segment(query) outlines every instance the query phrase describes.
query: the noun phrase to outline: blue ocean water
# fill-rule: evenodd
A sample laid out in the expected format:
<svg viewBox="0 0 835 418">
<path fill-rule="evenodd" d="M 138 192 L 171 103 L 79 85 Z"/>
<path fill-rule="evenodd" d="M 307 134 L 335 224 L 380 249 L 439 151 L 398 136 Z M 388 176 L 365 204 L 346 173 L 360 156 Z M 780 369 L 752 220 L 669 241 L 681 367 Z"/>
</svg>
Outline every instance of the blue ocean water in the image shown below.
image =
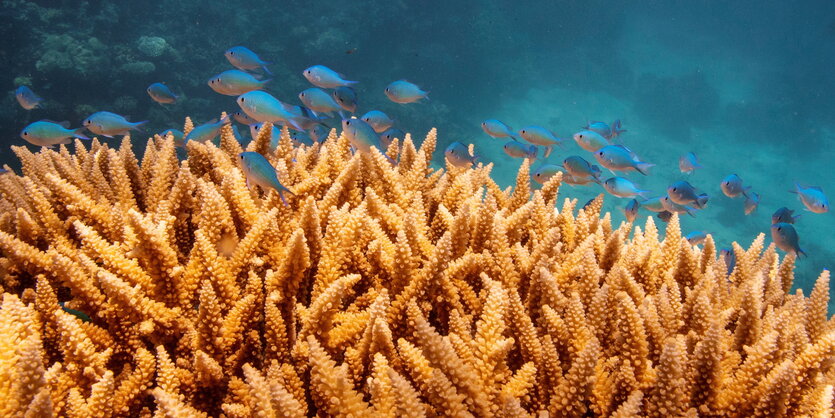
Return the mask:
<svg viewBox="0 0 835 418">
<path fill-rule="evenodd" d="M 497 118 L 517 129 L 527 125 L 542 125 L 568 138 L 589 120 L 622 120 L 627 131 L 621 141 L 656 166 L 649 177 L 634 173 L 627 176 L 641 186 L 661 193 L 673 180 L 686 179 L 712 196 L 708 208 L 693 217 L 682 217 L 684 233 L 699 229 L 712 233 L 720 247 L 738 240 L 744 247 L 761 232 L 769 236 L 770 214 L 782 205 L 804 213 L 796 225 L 806 257 L 797 262 L 795 287 L 808 293 L 821 269 L 831 267 L 835 255 L 833 214 L 807 213 L 790 189 L 795 181 L 835 193 L 833 137 L 835 130 L 835 2 L 690 1 L 613 2 L 609 1 L 431 1 L 235 2 L 157 1 L 137 2 L 4 0 L 0 6 L 0 84 L 6 92 L 0 101 L 0 163 L 16 164 L 9 146 L 25 144 L 18 132 L 35 119 L 69 120 L 75 128 L 90 112 L 107 110 L 150 121 L 144 134 L 133 135 L 136 141 L 167 128 L 180 128 L 186 114 L 199 123 L 238 109 L 233 97 L 216 95 L 206 84 L 209 77 L 231 68 L 222 52 L 233 45 L 246 45 L 268 60 L 275 77 L 266 90 L 285 101 L 297 103 L 297 93 L 310 86 L 300 73 L 311 65 L 324 64 L 357 81 L 361 113 L 378 108 L 396 119 L 398 127 L 420 138 L 432 127 L 438 127 L 441 149 L 454 140 L 474 144 L 483 161 L 495 163 L 494 175 L 503 186 L 512 185 L 521 161 L 502 153 L 503 140 L 488 137 L 478 126 L 484 119 Z M 734 172 L 762 196 L 759 210 L 745 217 L 741 200 L 722 196 L 719 181 Z M 387 83 L 404 78 L 430 90 L 430 100 L 406 105 L 391 103 L 382 92 Z M 145 87 L 160 80 L 183 97 L 176 105 L 161 106 L 148 98 Z M 42 108 L 26 111 L 15 102 L 13 90 L 26 84 L 45 99 Z M 678 156 L 695 151 L 704 167 L 688 177 L 678 172 Z M 563 187 L 562 195 L 584 202 L 604 191 L 599 186 Z M 570 154 L 592 158 L 571 141 L 547 159 L 556 164 Z M 619 209 L 629 200 L 607 196 L 605 207 L 617 222 L 624 218 Z"/>
</svg>

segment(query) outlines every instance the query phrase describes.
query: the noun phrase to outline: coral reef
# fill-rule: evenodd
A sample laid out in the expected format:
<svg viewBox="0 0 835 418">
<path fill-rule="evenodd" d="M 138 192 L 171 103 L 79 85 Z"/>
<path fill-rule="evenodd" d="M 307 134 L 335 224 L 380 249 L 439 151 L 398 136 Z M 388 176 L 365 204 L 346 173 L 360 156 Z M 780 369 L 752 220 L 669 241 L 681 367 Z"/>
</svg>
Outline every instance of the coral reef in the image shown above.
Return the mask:
<svg viewBox="0 0 835 418">
<path fill-rule="evenodd" d="M 561 174 L 533 192 L 527 162 L 521 166 L 515 188 L 503 190 L 490 178 L 491 165 L 437 170 L 428 165 L 437 142 L 434 129 L 417 149 L 409 136 L 385 150 L 395 166 L 379 152 L 351 153 L 346 139 L 333 131 L 324 143 L 294 148 L 286 129 L 273 151 L 268 128 L 245 149 L 265 154 L 294 195 L 285 207 L 276 193 L 248 189 L 237 159 L 242 147 L 224 125 L 219 145 L 188 142 L 188 159 L 178 161 L 172 138 L 151 138 L 140 164 L 127 137 L 117 150 L 95 141 L 36 153 L 15 146 L 24 175 L 0 175 L 0 263 L 4 293 L 0 315 L 0 394 L 2 415 L 119 416 L 375 416 L 529 416 L 546 411 L 553 416 L 673 416 L 832 415 L 833 406 L 835 330 L 827 315 L 829 271 L 823 272 L 810 296 L 788 293 L 793 281 L 794 256 L 782 258 L 759 236 L 747 250 L 735 244 L 736 268 L 729 274 L 710 237 L 702 250 L 686 244 L 674 216 L 662 238 L 650 217 L 643 228 L 628 223 L 612 226 L 608 214 L 601 215 L 602 196 L 575 212 L 576 200 L 567 199 L 555 209 Z"/>
<path fill-rule="evenodd" d="M 169 47 L 165 39 L 157 36 L 141 36 L 137 42 L 137 48 L 145 55 L 152 58 L 158 57 L 164 54 Z"/>
</svg>

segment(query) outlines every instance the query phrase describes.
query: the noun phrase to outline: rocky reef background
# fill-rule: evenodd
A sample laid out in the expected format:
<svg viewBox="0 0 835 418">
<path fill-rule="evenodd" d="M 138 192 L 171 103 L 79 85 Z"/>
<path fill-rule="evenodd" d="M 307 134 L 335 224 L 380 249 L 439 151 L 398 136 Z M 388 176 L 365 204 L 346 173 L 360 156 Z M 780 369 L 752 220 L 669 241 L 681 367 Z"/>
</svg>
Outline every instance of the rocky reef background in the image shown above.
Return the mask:
<svg viewBox="0 0 835 418">
<path fill-rule="evenodd" d="M 451 141 L 473 142 L 486 160 L 495 162 L 497 182 L 511 186 L 518 162 L 501 153 L 501 141 L 484 136 L 477 125 L 486 118 L 498 118 L 517 128 L 531 123 L 546 126 L 568 137 L 588 120 L 623 119 L 628 132 L 623 141 L 648 161 L 658 164 L 651 177 L 629 176 L 643 187 L 659 191 L 678 178 L 677 157 L 694 150 L 707 168 L 688 179 L 714 196 L 708 211 L 681 221 L 685 233 L 698 229 L 713 233 L 720 248 L 735 240 L 746 242 L 768 229 L 770 214 L 778 207 L 802 208 L 788 190 L 794 181 L 821 186 L 831 196 L 835 195 L 835 180 L 828 174 L 835 154 L 831 148 L 835 122 L 835 5 L 821 0 L 785 5 L 742 0 L 729 5 L 680 1 L 626 6 L 603 1 L 530 3 L 522 7 L 513 2 L 439 1 L 236 2 L 208 3 L 172 1 L 129 2 L 4 0 L 0 6 L 0 96 L 0 163 L 16 164 L 8 146 L 23 144 L 17 133 L 29 122 L 40 119 L 68 120 L 76 127 L 85 116 L 100 109 L 130 115 L 132 120 L 150 120 L 146 134 L 177 126 L 186 114 L 199 123 L 236 108 L 234 98 L 217 95 L 206 84 L 206 79 L 230 67 L 221 54 L 228 47 L 243 43 L 271 61 L 275 77 L 267 91 L 289 102 L 307 85 L 299 73 L 310 64 L 326 64 L 359 81 L 360 110 L 380 109 L 395 117 L 402 130 L 421 133 L 437 125 L 444 147 Z M 796 285 L 808 292 L 815 277 L 835 259 L 832 233 L 835 223 L 832 215 L 805 214 L 798 226 L 802 245 L 810 257 L 799 261 Z M 734 171 L 763 196 L 759 211 L 747 217 L 742 214 L 742 201 L 724 198 L 718 190 L 719 180 Z M 389 103 L 381 92 L 386 84 L 403 77 L 431 90 L 430 102 L 405 106 Z M 143 89 L 155 81 L 164 81 L 185 98 L 176 105 L 163 107 L 151 101 Z M 16 104 L 12 92 L 19 85 L 29 85 L 46 100 L 42 109 L 25 111 Z M 600 193 L 598 186 L 563 191 L 584 201 Z M 548 159 L 551 164 L 580 151 L 573 143 Z M 618 218 L 624 202 L 609 198 L 604 209 Z"/>
</svg>

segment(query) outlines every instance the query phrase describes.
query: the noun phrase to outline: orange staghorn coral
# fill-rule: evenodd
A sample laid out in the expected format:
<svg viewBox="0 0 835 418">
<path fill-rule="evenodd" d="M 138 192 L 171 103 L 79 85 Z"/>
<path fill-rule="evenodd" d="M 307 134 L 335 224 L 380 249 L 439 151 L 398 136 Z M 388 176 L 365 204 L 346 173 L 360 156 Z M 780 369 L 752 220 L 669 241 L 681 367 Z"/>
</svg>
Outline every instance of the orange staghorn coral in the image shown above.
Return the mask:
<svg viewBox="0 0 835 418">
<path fill-rule="evenodd" d="M 754 416 L 832 416 L 835 379 L 835 327 L 827 315 L 829 271 L 823 272 L 809 298 L 788 292 L 793 280 L 794 256 L 779 257 L 760 235 L 747 250 L 735 245 L 736 268 L 729 276 L 709 236 L 703 250 L 686 243 L 673 216 L 662 238 L 651 217 L 641 227 L 626 223 L 613 227 L 608 214 L 601 215 L 602 196 L 577 212 L 575 199 L 556 207 L 560 174 L 535 191 L 530 188 L 528 163 L 523 163 L 514 190 L 503 190 L 490 178 L 491 165 L 436 170 L 429 165 L 437 140 L 433 129 L 418 149 L 408 135 L 384 152 L 400 162 L 393 166 L 381 152 L 351 153 L 347 140 L 333 132 L 324 143 L 295 147 L 285 129 L 275 150 L 270 150 L 270 127 L 245 148 L 265 154 L 294 194 L 285 207 L 276 193 L 247 188 L 237 157 L 243 149 L 225 125 L 219 145 L 189 142 L 187 160 L 178 160 L 172 138 L 151 138 L 140 163 L 126 138 L 117 150 L 100 143 L 33 152 L 16 146 L 24 176 L 0 175 L 0 246 L 3 296 L 0 311 L 0 406 L 3 416 L 392 416 Z"/>
</svg>

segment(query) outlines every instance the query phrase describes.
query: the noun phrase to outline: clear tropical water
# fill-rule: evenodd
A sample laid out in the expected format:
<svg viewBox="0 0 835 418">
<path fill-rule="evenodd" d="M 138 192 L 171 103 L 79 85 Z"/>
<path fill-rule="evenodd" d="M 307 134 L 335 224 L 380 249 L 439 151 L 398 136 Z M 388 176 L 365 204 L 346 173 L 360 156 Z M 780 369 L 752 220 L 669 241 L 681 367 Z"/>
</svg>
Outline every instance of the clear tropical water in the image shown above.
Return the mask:
<svg viewBox="0 0 835 418">
<path fill-rule="evenodd" d="M 512 185 L 520 161 L 502 153 L 503 140 L 488 137 L 478 126 L 484 119 L 497 118 L 512 126 L 540 125 L 568 138 L 589 120 L 622 120 L 627 131 L 621 141 L 655 166 L 650 176 L 631 173 L 628 178 L 660 194 L 673 181 L 685 178 L 711 195 L 710 206 L 693 217 L 682 217 L 683 231 L 704 230 L 712 233 L 721 247 L 738 240 L 745 247 L 759 232 L 769 234 L 771 212 L 784 205 L 804 214 L 796 225 L 807 258 L 799 260 L 795 285 L 807 293 L 819 272 L 835 260 L 834 215 L 808 213 L 789 191 L 795 181 L 835 193 L 835 137 L 835 3 L 824 1 L 788 2 L 737 1 L 567 2 L 440 1 L 232 2 L 163 1 L 131 2 L 3 1 L 0 5 L 0 84 L 6 92 L 0 103 L 0 162 L 16 166 L 9 146 L 26 144 L 18 135 L 25 125 L 38 119 L 67 120 L 75 127 L 89 114 L 100 109 L 130 115 L 131 120 L 150 120 L 144 134 L 180 127 L 186 114 L 199 123 L 238 109 L 233 97 L 216 95 L 206 84 L 208 78 L 231 67 L 222 52 L 233 45 L 246 45 L 271 62 L 274 79 L 266 90 L 285 101 L 297 103 L 297 93 L 310 86 L 300 73 L 306 67 L 322 63 L 359 82 L 360 113 L 379 108 L 397 120 L 397 127 L 421 137 L 432 126 L 438 127 L 441 149 L 454 140 L 474 144 L 484 160 L 495 163 L 494 174 L 502 185 Z M 742 199 L 728 199 L 719 191 L 720 180 L 735 172 L 762 197 L 759 210 L 745 217 Z M 385 85 L 404 78 L 431 90 L 429 101 L 404 105 L 390 102 L 383 93 Z M 183 96 L 179 103 L 164 107 L 152 101 L 144 91 L 149 84 L 162 80 Z M 43 108 L 27 111 L 17 105 L 12 91 L 19 85 L 27 85 L 44 98 Z M 693 150 L 705 167 L 689 177 L 678 172 L 678 156 Z M 583 202 L 604 191 L 598 185 L 563 188 L 563 195 Z M 592 157 L 572 142 L 555 151 L 547 162 L 557 163 L 570 154 Z M 608 196 L 605 207 L 617 221 L 627 200 Z M 138 143 L 148 135 L 133 135 Z"/>
</svg>

